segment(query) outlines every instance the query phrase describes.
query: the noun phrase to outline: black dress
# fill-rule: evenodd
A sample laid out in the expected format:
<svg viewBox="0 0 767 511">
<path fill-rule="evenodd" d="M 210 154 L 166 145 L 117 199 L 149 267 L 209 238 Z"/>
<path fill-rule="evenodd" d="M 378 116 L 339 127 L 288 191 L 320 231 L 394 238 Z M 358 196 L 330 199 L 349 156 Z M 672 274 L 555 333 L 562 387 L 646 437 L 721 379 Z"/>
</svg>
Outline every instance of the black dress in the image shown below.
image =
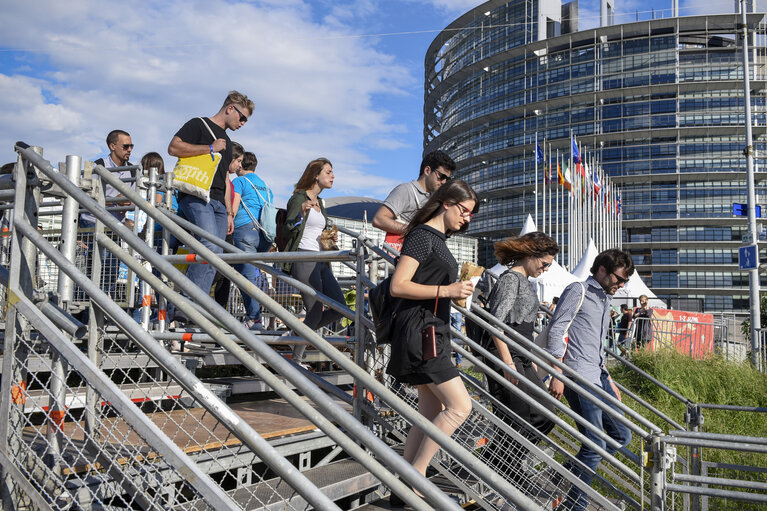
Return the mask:
<svg viewBox="0 0 767 511">
<path fill-rule="evenodd" d="M 443 383 L 459 375 L 451 359 L 450 312 L 450 299 L 444 297 L 438 301 L 437 311 L 434 315 L 435 298 L 425 300 L 403 300 L 394 319 L 391 354 L 387 370 L 398 382 L 416 385 L 431 383 Z M 456 281 L 459 266 L 447 247 L 445 234 L 427 225 L 418 225 L 405 237 L 401 254 L 414 258 L 419 264 L 412 278 L 412 282 L 425 285 L 435 285 L 447 286 Z M 437 358 L 423 361 L 421 332 L 425 327 L 434 324 L 437 335 Z"/>
</svg>

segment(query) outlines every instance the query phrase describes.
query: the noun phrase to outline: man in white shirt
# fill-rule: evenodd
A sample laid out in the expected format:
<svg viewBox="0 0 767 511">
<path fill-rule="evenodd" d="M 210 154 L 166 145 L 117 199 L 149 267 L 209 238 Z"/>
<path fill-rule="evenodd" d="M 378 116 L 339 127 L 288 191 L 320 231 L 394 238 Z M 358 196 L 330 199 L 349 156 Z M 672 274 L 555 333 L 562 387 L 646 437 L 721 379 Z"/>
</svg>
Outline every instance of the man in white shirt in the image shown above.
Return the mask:
<svg viewBox="0 0 767 511">
<path fill-rule="evenodd" d="M 384 241 L 399 252 L 402 246 L 402 234 L 415 213 L 428 199 L 431 194 L 451 178 L 452 173 L 456 167 L 455 163 L 444 151 L 434 151 L 427 154 L 422 161 L 418 179 L 413 181 L 400 184 L 392 190 L 376 213 L 372 223 L 374 227 L 384 230 L 387 234 Z"/>
</svg>

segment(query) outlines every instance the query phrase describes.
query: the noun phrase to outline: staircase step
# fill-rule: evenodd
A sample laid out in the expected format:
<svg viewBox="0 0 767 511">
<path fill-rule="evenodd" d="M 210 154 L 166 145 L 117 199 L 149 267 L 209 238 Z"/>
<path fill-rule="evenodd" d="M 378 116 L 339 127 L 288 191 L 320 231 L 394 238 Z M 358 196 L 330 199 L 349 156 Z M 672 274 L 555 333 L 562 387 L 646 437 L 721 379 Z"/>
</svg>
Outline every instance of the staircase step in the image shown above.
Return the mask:
<svg viewBox="0 0 767 511">
<path fill-rule="evenodd" d="M 324 494 L 334 501 L 378 487 L 380 483 L 369 471 L 356 461 L 351 459 L 346 459 L 304 471 L 303 474 Z M 301 496 L 281 478 L 273 478 L 257 484 L 229 491 L 228 495 L 244 509 L 257 509 L 267 511 L 275 511 L 287 509 L 302 509 L 310 507 L 306 500 Z M 208 509 L 207 504 L 198 503 L 190 507 L 188 504 L 174 508 L 180 510 Z"/>
</svg>

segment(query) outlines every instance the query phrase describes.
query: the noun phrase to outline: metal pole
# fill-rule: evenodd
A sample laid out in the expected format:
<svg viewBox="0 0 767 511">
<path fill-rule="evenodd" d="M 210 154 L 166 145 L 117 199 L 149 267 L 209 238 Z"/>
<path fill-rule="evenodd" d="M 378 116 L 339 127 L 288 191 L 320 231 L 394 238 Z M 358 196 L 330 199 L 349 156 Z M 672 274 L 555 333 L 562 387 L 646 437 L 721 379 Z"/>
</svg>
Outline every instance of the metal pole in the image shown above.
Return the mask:
<svg viewBox="0 0 767 511">
<path fill-rule="evenodd" d="M 79 206 L 76 200 L 70 196 L 66 196 L 63 206 L 61 230 L 61 243 L 60 250 L 69 261 L 74 261 L 76 254 L 76 248 L 78 220 L 78 213 Z M 74 282 L 64 274 L 60 273 L 58 279 L 57 294 L 58 292 L 60 302 L 66 309 L 66 304 L 72 301 L 74 290 Z M 78 184 L 81 171 L 82 159 L 80 156 L 70 155 L 66 155 L 66 176 L 73 183 Z"/>
<path fill-rule="evenodd" d="M 8 307 L 4 345 L 0 390 L 4 398 L 0 400 L 0 449 L 4 454 L 17 459 L 21 449 L 20 440 L 24 426 L 23 414 L 26 397 L 27 380 L 26 361 L 28 357 L 28 351 L 24 343 L 18 342 L 17 336 L 22 336 L 28 329 L 28 321 L 12 307 Z M 11 233 L 10 270 L 8 291 L 15 289 L 28 296 L 32 296 L 34 291 L 33 277 L 36 259 L 36 249 L 13 227 Z M 19 154 L 13 174 L 15 182 L 15 191 L 13 217 L 14 223 L 21 218 L 26 218 L 37 226 L 37 205 L 39 201 L 39 188 L 31 188 L 39 183 L 38 177 L 33 167 Z M 0 491 L 4 509 L 15 509 L 17 504 L 26 504 L 21 497 L 19 487 L 8 473 L 3 470 Z M 42 153 L 42 148 L 30 148 L 34 151 Z"/>
<path fill-rule="evenodd" d="M 654 511 L 665 511 L 665 501 L 664 497 L 666 472 L 665 457 L 663 450 L 663 444 L 661 441 L 660 434 L 654 432 L 651 442 L 649 455 L 652 455 L 651 474 L 651 485 L 650 489 L 651 509 Z"/>
<path fill-rule="evenodd" d="M 150 317 L 151 313 L 151 289 L 143 279 L 140 283 L 141 309 L 141 323 L 145 330 L 149 330 Z M 157 168 L 151 166 L 148 170 L 148 188 L 148 201 L 153 204 L 155 203 L 155 198 L 157 187 Z M 144 229 L 145 235 L 145 241 L 149 246 L 154 248 L 155 221 L 152 217 L 147 217 L 146 224 Z M 143 264 L 148 264 L 148 261 Z"/>
<path fill-rule="evenodd" d="M 740 0 L 741 20 L 740 31 L 741 29 L 744 82 L 745 131 L 746 139 L 746 145 L 744 152 L 746 159 L 746 171 L 748 194 L 748 225 L 753 243 L 756 247 L 756 258 L 759 262 L 759 241 L 756 222 L 755 207 L 755 190 L 753 160 L 754 149 L 753 144 L 750 87 L 750 72 L 748 50 L 748 37 L 746 0 Z M 752 347 L 752 362 L 758 369 L 759 363 L 759 333 L 761 328 L 759 268 L 757 264 L 755 269 L 749 270 L 750 308 L 750 331 Z"/>
</svg>

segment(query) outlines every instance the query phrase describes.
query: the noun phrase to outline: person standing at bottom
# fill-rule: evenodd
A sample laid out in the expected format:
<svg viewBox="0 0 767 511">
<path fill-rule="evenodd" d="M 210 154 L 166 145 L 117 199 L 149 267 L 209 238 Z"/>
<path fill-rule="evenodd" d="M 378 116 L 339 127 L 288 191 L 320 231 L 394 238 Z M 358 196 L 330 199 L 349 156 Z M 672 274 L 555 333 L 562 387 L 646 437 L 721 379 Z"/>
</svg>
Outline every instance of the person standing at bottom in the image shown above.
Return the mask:
<svg viewBox="0 0 767 511">
<path fill-rule="evenodd" d="M 628 254 L 617 249 L 609 249 L 599 254 L 595 259 L 591 269 L 591 276 L 583 283 L 572 283 L 564 289 L 550 323 L 546 350 L 588 381 L 621 401 L 621 393 L 612 380 L 605 364 L 603 342 L 608 333 L 610 318 L 610 303 L 615 292 L 626 284 L 634 271 L 633 261 Z M 554 377 L 551 382 L 549 392 L 558 400 L 564 394 L 572 410 L 614 439 L 622 447 L 631 441 L 631 430 L 614 416 L 623 414 L 616 406 L 586 389 L 592 395 L 592 399 L 582 397 L 569 386 L 579 384 L 568 381 L 567 386 L 561 379 Z M 583 443 L 575 458 L 587 468 L 568 463 L 569 470 L 587 484 L 591 485 L 602 456 Z M 574 484 L 568 493 L 567 498 L 557 509 L 561 511 L 584 511 L 589 503 L 585 493 Z M 578 428 L 581 433 L 612 455 L 619 449 L 610 446 L 602 439 L 578 423 Z M 612 413 L 606 413 L 593 402 L 598 399 L 612 409 Z M 577 307 L 583 295 L 581 307 Z"/>
<path fill-rule="evenodd" d="M 332 187 L 334 180 L 334 175 L 331 162 L 325 158 L 319 158 L 310 162 L 295 187 L 294 192 L 287 204 L 286 220 L 283 229 L 287 241 L 285 251 L 317 252 L 321 250 L 320 239 L 322 232 L 329 224 L 323 200 L 318 197 L 321 192 Z M 283 268 L 298 280 L 340 303 L 345 305 L 345 298 L 341 289 L 331 270 L 329 263 L 306 261 L 283 264 Z M 304 324 L 316 330 L 342 317 L 340 313 L 330 308 L 324 308 L 322 303 L 309 293 L 301 292 L 306 313 Z M 303 358 L 306 346 L 294 346 L 293 359 L 300 363 Z"/>
<path fill-rule="evenodd" d="M 387 371 L 398 383 L 413 385 L 418 389 L 418 411 L 446 434 L 451 435 L 468 417 L 472 408 L 471 399 L 451 359 L 450 300 L 467 298 L 474 292 L 471 281 L 457 282 L 458 264 L 446 246 L 446 237 L 466 230 L 472 216 L 478 209 L 477 196 L 468 184 L 459 179 L 442 185 L 414 215 L 406 229 L 401 256 L 391 280 L 390 295 L 402 299 L 393 327 L 391 355 Z M 423 475 L 440 446 L 415 426 L 408 432 L 403 457 Z M 389 504 L 401 508 L 405 503 L 393 493 Z"/>
</svg>

